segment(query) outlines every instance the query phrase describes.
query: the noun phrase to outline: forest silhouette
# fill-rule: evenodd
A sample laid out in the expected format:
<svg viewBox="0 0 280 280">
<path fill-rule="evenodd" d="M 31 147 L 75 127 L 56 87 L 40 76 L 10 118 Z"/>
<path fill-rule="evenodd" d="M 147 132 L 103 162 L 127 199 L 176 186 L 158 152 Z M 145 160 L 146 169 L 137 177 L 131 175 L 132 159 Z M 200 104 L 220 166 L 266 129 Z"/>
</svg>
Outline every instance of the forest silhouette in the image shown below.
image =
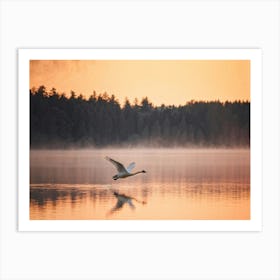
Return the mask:
<svg viewBox="0 0 280 280">
<path fill-rule="evenodd" d="M 69 98 L 64 94 L 58 93 L 54 87 L 48 92 L 45 86 L 40 86 L 39 89 L 30 89 L 30 142 L 31 148 L 72 148 L 116 146 L 125 147 L 137 147 L 141 146 L 150 147 L 250 147 L 250 101 L 228 101 L 224 102 L 216 101 L 191 101 L 179 106 L 169 105 L 154 106 L 147 97 L 143 97 L 141 101 L 135 99 L 132 104 L 127 98 L 122 106 L 114 95 L 93 93 L 87 100 L 82 94 L 78 95 L 72 90 Z"/>
</svg>

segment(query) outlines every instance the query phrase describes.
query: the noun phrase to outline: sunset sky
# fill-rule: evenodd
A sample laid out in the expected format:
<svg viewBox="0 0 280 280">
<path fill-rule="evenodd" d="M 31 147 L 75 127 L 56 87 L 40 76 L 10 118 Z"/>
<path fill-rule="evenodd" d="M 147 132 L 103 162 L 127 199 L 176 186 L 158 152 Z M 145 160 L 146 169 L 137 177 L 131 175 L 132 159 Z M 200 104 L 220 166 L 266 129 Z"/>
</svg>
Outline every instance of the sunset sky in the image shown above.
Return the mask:
<svg viewBox="0 0 280 280">
<path fill-rule="evenodd" d="M 122 105 L 126 96 L 132 102 L 137 97 L 139 101 L 143 97 L 147 96 L 154 105 L 160 105 L 163 103 L 166 105 L 182 105 L 191 100 L 202 100 L 206 101 L 213 100 L 227 101 L 242 100 L 250 100 L 250 60 L 245 60 L 142 60 L 30 60 L 30 88 L 37 88 L 42 84 L 49 90 L 54 87 L 60 93 L 64 92 L 68 95 L 71 90 L 88 98 L 95 90 L 97 94 L 107 92 L 109 95 L 114 94 Z"/>
</svg>

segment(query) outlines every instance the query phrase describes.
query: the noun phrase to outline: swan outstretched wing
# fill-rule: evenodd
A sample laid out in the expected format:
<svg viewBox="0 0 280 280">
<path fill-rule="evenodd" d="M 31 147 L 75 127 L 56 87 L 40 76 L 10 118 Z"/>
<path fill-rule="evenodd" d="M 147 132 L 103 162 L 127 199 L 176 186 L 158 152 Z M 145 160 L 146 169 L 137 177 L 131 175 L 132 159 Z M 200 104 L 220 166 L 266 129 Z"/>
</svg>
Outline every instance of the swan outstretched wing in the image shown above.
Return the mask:
<svg viewBox="0 0 280 280">
<path fill-rule="evenodd" d="M 133 162 L 129 164 L 126 169 L 128 172 L 131 172 L 132 170 L 135 166 L 135 162 Z"/>
<path fill-rule="evenodd" d="M 130 198 L 127 202 L 129 205 L 131 209 L 135 209 L 135 207 Z"/>
<path fill-rule="evenodd" d="M 109 214 L 112 214 L 122 208 L 124 204 L 124 202 L 123 202 L 119 200 L 118 200 L 115 206 L 110 210 Z"/>
<path fill-rule="evenodd" d="M 123 164 L 120 163 L 108 157 L 104 158 L 106 159 L 112 163 L 116 168 L 118 172 L 122 173 L 123 172 L 127 172 L 127 171 L 123 165 Z"/>
</svg>

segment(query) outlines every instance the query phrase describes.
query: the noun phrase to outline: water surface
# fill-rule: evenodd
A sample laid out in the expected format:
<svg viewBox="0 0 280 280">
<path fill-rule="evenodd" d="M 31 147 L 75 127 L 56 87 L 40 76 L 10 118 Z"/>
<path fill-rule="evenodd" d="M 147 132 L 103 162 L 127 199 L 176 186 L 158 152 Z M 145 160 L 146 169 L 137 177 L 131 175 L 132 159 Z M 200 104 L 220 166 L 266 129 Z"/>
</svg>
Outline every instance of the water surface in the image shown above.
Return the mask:
<svg viewBox="0 0 280 280">
<path fill-rule="evenodd" d="M 69 219 L 75 220 L 79 219 L 147 219 L 160 220 L 164 219 L 225 220 L 242 220 L 250 219 L 250 150 L 206 149 L 102 149 L 98 150 L 30 150 L 30 219 L 58 219 L 62 220 Z M 110 162 L 105 160 L 105 155 L 122 162 L 126 166 L 133 161 L 137 163 L 134 171 L 145 169 L 147 173 L 115 181 L 111 177 L 117 173 L 114 167 Z"/>
</svg>

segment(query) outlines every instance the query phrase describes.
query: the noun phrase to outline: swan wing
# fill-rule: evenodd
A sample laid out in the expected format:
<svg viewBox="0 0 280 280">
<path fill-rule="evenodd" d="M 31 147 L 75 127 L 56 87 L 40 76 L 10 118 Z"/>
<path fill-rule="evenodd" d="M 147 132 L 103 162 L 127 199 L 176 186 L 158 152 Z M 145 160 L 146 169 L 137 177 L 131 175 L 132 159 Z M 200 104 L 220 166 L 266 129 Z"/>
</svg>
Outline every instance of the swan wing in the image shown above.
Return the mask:
<svg viewBox="0 0 280 280">
<path fill-rule="evenodd" d="M 135 166 L 136 165 L 135 162 L 133 162 L 129 164 L 126 169 L 128 172 L 131 172 L 132 170 Z"/>
<path fill-rule="evenodd" d="M 112 214 L 117 211 L 123 207 L 124 203 L 118 200 L 115 206 L 110 210 L 109 214 Z"/>
<path fill-rule="evenodd" d="M 123 206 L 125 202 L 119 199 L 118 200 L 114 208 L 116 210 L 117 210 L 123 207 Z"/>
<path fill-rule="evenodd" d="M 119 173 L 127 172 L 127 171 L 123 165 L 123 164 L 120 163 L 108 157 L 105 158 L 105 159 L 111 162 L 116 168 Z"/>
<path fill-rule="evenodd" d="M 127 202 L 129 205 L 131 209 L 135 209 L 135 207 L 130 198 Z"/>
</svg>

